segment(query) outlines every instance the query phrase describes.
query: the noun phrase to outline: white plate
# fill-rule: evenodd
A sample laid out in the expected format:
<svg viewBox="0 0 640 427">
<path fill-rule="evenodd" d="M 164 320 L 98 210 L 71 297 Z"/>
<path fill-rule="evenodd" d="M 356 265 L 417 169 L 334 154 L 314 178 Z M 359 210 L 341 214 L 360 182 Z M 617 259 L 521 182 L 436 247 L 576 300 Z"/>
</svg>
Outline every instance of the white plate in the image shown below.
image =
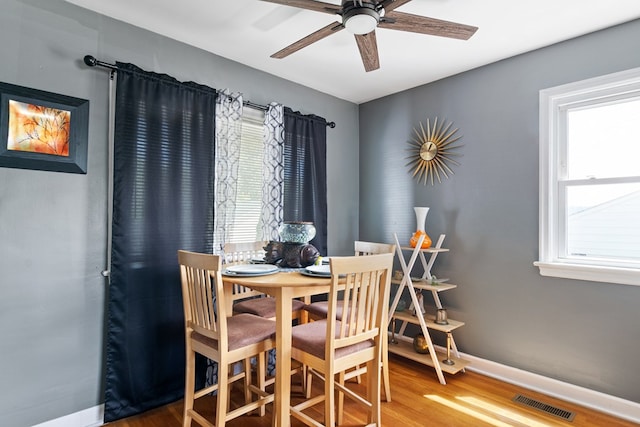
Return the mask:
<svg viewBox="0 0 640 427">
<path fill-rule="evenodd" d="M 309 272 L 313 274 L 318 275 L 331 276 L 330 267 L 329 265 L 322 264 L 324 265 L 314 265 L 306 267 L 305 271 Z"/>
<path fill-rule="evenodd" d="M 303 275 L 311 277 L 322 278 L 330 279 L 331 277 L 331 275 L 330 274 L 326 275 L 328 274 L 315 273 L 305 269 L 303 269 L 299 272 Z"/>
<path fill-rule="evenodd" d="M 241 264 L 237 265 L 228 266 L 224 271 L 225 274 L 238 275 L 252 275 L 267 274 L 275 272 L 279 269 L 277 266 L 269 264 Z"/>
<path fill-rule="evenodd" d="M 257 277 L 261 276 L 277 274 L 279 271 L 277 270 L 264 272 L 252 273 L 240 273 L 230 272 L 226 270 L 223 270 L 221 274 L 223 275 L 221 276 L 232 277 Z"/>
</svg>

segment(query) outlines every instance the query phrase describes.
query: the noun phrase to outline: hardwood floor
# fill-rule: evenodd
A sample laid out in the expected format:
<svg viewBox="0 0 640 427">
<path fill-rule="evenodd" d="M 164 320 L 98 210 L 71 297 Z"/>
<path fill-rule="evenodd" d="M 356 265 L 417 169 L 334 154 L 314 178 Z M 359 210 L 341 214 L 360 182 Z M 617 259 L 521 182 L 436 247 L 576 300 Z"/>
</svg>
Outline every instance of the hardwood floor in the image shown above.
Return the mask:
<svg viewBox="0 0 640 427">
<path fill-rule="evenodd" d="M 390 367 L 392 402 L 382 404 L 382 425 L 396 427 L 413 427 L 434 426 L 441 427 L 524 426 L 535 427 L 564 426 L 581 427 L 588 426 L 631 427 L 637 424 L 614 417 L 471 372 L 447 375 L 447 385 L 440 385 L 433 369 L 390 354 Z M 109 427 L 180 427 L 182 423 L 182 400 L 133 417 L 108 424 Z M 518 394 L 575 413 L 573 421 L 566 421 L 555 416 L 511 401 Z M 271 404 L 265 417 L 243 416 L 226 424 L 230 427 L 271 427 Z M 365 420 L 359 405 L 345 398 L 345 418 L 343 426 L 363 425 Z M 207 396 L 198 401 L 198 408 L 210 408 L 206 414 L 212 419 L 215 397 Z M 304 425 L 293 418 L 292 427 Z M 318 420 L 321 420 L 322 405 L 318 405 Z M 300 399 L 293 395 L 292 404 Z M 314 381 L 314 387 L 318 387 L 319 381 Z M 364 387 L 353 383 L 351 387 Z"/>
</svg>

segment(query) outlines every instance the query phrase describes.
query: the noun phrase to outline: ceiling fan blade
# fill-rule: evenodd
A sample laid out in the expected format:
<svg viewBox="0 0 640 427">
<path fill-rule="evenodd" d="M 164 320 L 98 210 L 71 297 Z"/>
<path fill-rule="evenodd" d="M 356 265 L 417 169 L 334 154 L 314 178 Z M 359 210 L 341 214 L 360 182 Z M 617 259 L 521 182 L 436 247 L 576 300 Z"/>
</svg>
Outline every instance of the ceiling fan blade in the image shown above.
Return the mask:
<svg viewBox="0 0 640 427">
<path fill-rule="evenodd" d="M 284 58 L 313 43 L 322 39 L 345 28 L 341 23 L 334 22 L 299 40 L 270 56 L 273 58 L 280 59 Z"/>
<path fill-rule="evenodd" d="M 469 39 L 477 30 L 477 27 L 426 17 L 399 12 L 388 12 L 379 22 L 378 27 L 388 29 L 418 33 L 465 40 Z"/>
<path fill-rule="evenodd" d="M 411 1 L 412 0 L 384 0 L 380 2 L 379 1 L 379 5 L 383 7 L 385 9 L 385 13 L 387 13 Z"/>
<path fill-rule="evenodd" d="M 380 68 L 379 58 L 376 37 L 375 30 L 367 34 L 363 35 L 355 35 L 356 40 L 365 69 L 366 73 Z"/>
<path fill-rule="evenodd" d="M 340 14 L 342 7 L 339 5 L 312 0 L 261 0 L 263 1 L 283 5 L 305 9 L 320 12 L 332 14 Z"/>
</svg>

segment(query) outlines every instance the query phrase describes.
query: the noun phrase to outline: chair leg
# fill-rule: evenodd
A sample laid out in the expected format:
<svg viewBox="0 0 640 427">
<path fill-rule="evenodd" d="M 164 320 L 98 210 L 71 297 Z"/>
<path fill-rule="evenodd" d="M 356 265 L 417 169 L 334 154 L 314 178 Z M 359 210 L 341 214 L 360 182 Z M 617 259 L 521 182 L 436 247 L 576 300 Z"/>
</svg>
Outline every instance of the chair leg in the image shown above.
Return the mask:
<svg viewBox="0 0 640 427">
<path fill-rule="evenodd" d="M 195 383 L 195 354 L 187 344 L 186 364 L 184 404 L 183 421 L 183 427 L 191 427 L 192 419 L 190 412 L 193 408 L 194 403 Z"/>
<path fill-rule="evenodd" d="M 309 393 L 308 389 L 307 378 L 307 369 L 308 369 L 306 365 L 302 364 L 300 368 L 301 381 L 302 387 L 302 391 L 305 396 Z"/>
<path fill-rule="evenodd" d="M 356 382 L 357 384 L 361 384 L 361 375 L 359 374 L 357 375 L 356 376 Z M 356 370 L 359 370 L 360 368 L 359 364 L 358 366 L 355 367 Z"/>
<path fill-rule="evenodd" d="M 251 393 L 250 384 L 251 386 L 251 360 L 252 359 L 248 358 L 244 360 L 244 371 L 245 375 L 244 380 L 244 389 L 245 405 L 250 403 L 252 398 Z"/>
<path fill-rule="evenodd" d="M 389 371 L 388 346 L 388 341 L 386 335 L 383 339 L 382 350 L 382 382 L 384 387 L 385 397 L 386 402 L 391 402 L 390 380 Z"/>
<path fill-rule="evenodd" d="M 256 365 L 257 363 L 256 371 L 258 387 L 260 390 L 265 391 L 266 387 L 266 366 L 267 360 L 265 356 L 266 352 L 260 352 L 257 358 Z M 266 412 L 266 409 L 264 405 L 261 405 L 258 410 L 261 417 L 265 416 Z"/>
<path fill-rule="evenodd" d="M 305 365 L 306 375 L 306 393 L 305 395 L 306 399 L 310 399 L 311 397 L 312 381 L 313 375 L 311 374 L 311 370 L 307 367 Z"/>
<path fill-rule="evenodd" d="M 236 385 L 235 382 L 228 385 L 228 391 L 226 395 L 227 397 L 226 411 L 230 413 L 231 407 L 231 395 L 233 391 L 234 386 Z M 229 377 L 230 377 L 234 376 L 235 372 L 235 364 L 229 365 L 228 372 Z"/>
<path fill-rule="evenodd" d="M 325 427 L 336 427 L 336 419 L 335 412 L 336 414 L 335 401 L 335 374 L 331 368 L 329 371 L 325 373 L 325 378 L 324 382 L 325 390 L 325 403 L 324 401 L 325 409 L 325 416 L 324 423 Z"/>
<path fill-rule="evenodd" d="M 376 426 L 380 426 L 381 414 L 380 383 L 381 377 L 380 358 L 377 358 L 367 363 L 367 397 L 372 406 L 368 415 L 368 423 Z"/>
<path fill-rule="evenodd" d="M 215 425 L 218 427 L 225 427 L 225 422 L 230 393 L 229 382 L 229 371 L 230 367 L 229 364 L 222 360 L 218 362 L 219 369 L 218 370 L 218 393 L 216 403 Z"/>
<path fill-rule="evenodd" d="M 344 393 L 338 388 L 337 395 L 337 424 L 340 425 L 343 423 L 344 401 Z M 340 385 L 344 386 L 346 381 L 345 380 L 345 372 L 343 371 L 338 374 L 339 380 L 338 380 Z M 360 374 L 356 377 L 360 378 Z M 356 369 L 360 369 L 357 366 Z"/>
</svg>

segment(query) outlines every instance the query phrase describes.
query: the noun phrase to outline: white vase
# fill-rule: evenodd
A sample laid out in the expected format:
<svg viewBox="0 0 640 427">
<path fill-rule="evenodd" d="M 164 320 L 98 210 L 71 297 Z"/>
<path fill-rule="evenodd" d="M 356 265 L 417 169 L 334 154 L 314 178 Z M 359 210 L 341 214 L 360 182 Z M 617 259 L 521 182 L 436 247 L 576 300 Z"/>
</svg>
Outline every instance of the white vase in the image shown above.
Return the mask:
<svg viewBox="0 0 640 427">
<path fill-rule="evenodd" d="M 426 219 L 428 213 L 430 208 L 428 207 L 414 207 L 414 209 L 416 217 L 416 230 L 425 231 Z"/>
<path fill-rule="evenodd" d="M 422 249 L 426 249 L 430 247 L 432 243 L 431 239 L 428 235 L 425 230 L 426 222 L 426 218 L 430 207 L 414 207 L 414 211 L 416 216 L 416 231 L 410 239 L 410 243 L 411 247 L 416 247 L 419 239 L 423 234 L 425 237 L 421 246 Z"/>
</svg>

